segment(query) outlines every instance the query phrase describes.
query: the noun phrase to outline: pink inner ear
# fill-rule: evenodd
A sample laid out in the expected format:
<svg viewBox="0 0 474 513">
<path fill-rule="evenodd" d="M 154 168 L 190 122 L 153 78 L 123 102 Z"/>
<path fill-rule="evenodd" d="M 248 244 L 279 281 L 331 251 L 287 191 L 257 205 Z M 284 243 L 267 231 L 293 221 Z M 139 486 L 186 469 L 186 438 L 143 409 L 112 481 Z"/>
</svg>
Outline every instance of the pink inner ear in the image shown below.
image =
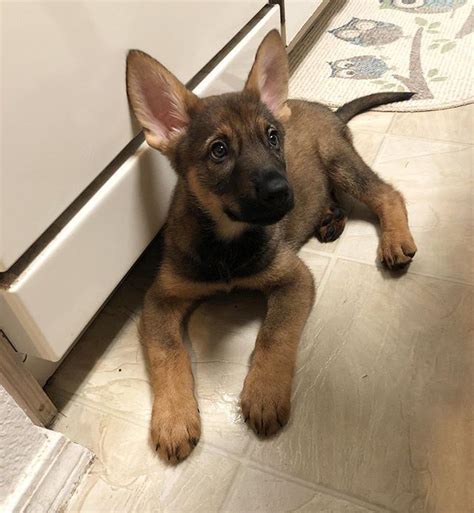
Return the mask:
<svg viewBox="0 0 474 513">
<path fill-rule="evenodd" d="M 182 99 L 175 95 L 171 84 L 169 84 L 163 76 L 154 74 L 153 80 L 149 79 L 144 79 L 140 86 L 142 97 L 144 100 L 144 105 L 150 126 L 148 128 L 164 139 L 168 139 L 172 133 L 180 130 L 185 127 L 188 119 Z"/>
<path fill-rule="evenodd" d="M 262 81 L 263 83 L 260 89 L 261 93 L 261 100 L 269 109 L 273 114 L 277 114 L 280 106 L 280 101 L 278 93 L 271 80 L 265 73 L 262 77 Z"/>
<path fill-rule="evenodd" d="M 259 87 L 261 100 L 270 110 L 273 114 L 277 115 L 282 104 L 286 99 L 283 92 L 279 70 L 277 69 L 278 63 L 277 55 L 272 52 L 268 52 L 262 59 L 260 76 L 259 79 Z"/>
</svg>

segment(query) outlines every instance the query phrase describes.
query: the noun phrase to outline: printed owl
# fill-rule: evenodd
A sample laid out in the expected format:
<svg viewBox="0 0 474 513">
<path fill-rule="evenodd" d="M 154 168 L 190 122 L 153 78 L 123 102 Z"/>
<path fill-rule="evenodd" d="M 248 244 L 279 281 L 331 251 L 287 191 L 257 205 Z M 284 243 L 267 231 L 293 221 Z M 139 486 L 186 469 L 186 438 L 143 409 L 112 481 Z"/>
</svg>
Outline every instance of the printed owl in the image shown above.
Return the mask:
<svg viewBox="0 0 474 513">
<path fill-rule="evenodd" d="M 388 44 L 397 40 L 404 35 L 400 26 L 390 23 L 366 19 L 353 18 L 346 24 L 340 27 L 327 31 L 336 37 L 344 41 L 360 46 L 378 46 Z"/>
<path fill-rule="evenodd" d="M 390 8 L 397 9 L 409 12 L 420 13 L 441 13 L 453 11 L 465 4 L 466 4 L 467 0 L 379 0 L 381 8 Z"/>
<path fill-rule="evenodd" d="M 363 56 L 357 56 L 346 59 L 342 59 L 328 63 L 331 67 L 332 72 L 330 76 L 331 77 L 362 80 L 363 79 L 373 79 L 381 77 L 389 68 L 383 60 L 374 56 L 368 55 Z"/>
</svg>

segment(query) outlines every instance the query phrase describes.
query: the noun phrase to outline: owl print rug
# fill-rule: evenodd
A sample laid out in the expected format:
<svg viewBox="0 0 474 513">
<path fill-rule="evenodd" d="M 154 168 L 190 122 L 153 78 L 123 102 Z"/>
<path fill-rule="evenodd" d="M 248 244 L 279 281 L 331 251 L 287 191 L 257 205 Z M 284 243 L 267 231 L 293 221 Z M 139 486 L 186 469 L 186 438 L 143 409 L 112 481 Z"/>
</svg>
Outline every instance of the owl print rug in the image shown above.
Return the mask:
<svg viewBox="0 0 474 513">
<path fill-rule="evenodd" d="M 359 96 L 384 91 L 411 91 L 416 93 L 410 101 L 384 106 L 378 110 L 399 111 L 413 111 L 434 110 L 458 106 L 472 102 L 474 95 L 473 81 L 474 37 L 474 10 L 472 0 L 331 0 L 328 7 L 307 34 L 290 53 L 290 97 L 313 100 L 335 107 Z"/>
</svg>

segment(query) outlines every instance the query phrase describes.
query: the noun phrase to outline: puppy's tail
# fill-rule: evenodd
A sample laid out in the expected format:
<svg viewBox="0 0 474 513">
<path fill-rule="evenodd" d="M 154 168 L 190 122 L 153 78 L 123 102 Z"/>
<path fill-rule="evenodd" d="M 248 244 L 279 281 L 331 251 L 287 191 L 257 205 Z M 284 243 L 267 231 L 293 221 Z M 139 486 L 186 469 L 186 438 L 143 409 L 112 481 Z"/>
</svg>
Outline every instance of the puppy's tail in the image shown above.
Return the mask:
<svg viewBox="0 0 474 513">
<path fill-rule="evenodd" d="M 347 122 L 354 117 L 359 114 L 378 106 L 395 102 L 408 100 L 416 93 L 410 92 L 386 92 L 382 93 L 377 93 L 369 95 L 356 99 L 345 104 L 335 111 L 336 114 L 342 121 Z"/>
</svg>

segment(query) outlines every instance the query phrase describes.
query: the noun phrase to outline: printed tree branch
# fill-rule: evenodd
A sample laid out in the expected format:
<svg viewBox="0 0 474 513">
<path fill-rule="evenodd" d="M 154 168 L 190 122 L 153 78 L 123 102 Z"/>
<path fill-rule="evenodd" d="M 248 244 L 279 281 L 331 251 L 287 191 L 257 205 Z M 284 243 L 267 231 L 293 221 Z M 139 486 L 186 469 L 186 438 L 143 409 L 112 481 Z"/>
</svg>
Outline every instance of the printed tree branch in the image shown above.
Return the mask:
<svg viewBox="0 0 474 513">
<path fill-rule="evenodd" d="M 461 39 L 474 31 L 474 8 L 472 8 L 470 13 L 467 17 L 463 25 L 456 35 L 456 39 Z"/>
<path fill-rule="evenodd" d="M 419 27 L 414 37 L 410 54 L 409 71 L 409 76 L 405 77 L 394 73 L 393 78 L 398 80 L 403 84 L 411 91 L 416 93 L 413 97 L 414 100 L 425 99 L 432 99 L 433 95 L 424 77 L 421 61 L 421 43 L 423 28 Z"/>
</svg>

